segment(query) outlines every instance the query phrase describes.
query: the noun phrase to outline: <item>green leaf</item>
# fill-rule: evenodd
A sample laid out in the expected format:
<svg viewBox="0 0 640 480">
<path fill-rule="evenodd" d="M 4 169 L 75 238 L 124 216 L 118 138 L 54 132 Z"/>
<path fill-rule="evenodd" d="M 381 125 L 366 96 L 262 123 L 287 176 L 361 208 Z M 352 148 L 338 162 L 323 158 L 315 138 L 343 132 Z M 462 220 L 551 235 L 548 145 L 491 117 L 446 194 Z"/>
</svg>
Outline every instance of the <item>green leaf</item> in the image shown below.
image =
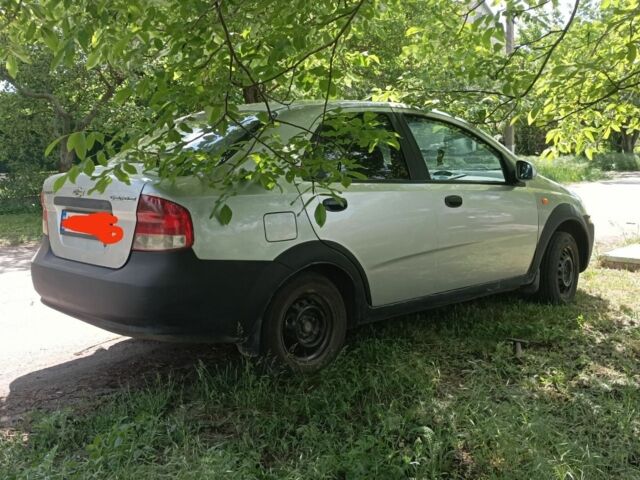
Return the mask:
<svg viewBox="0 0 640 480">
<path fill-rule="evenodd" d="M 317 206 L 314 213 L 314 217 L 317 223 L 321 228 L 325 225 L 327 217 L 327 212 L 325 207 L 323 203 L 319 202 Z"/>
<path fill-rule="evenodd" d="M 95 170 L 95 165 L 92 159 L 86 159 L 83 170 L 84 174 L 88 176 L 91 176 Z"/>
<path fill-rule="evenodd" d="M 17 74 L 18 70 L 16 59 L 13 55 L 11 55 L 7 57 L 6 62 L 6 68 L 9 74 L 12 78 L 15 78 Z"/>
<path fill-rule="evenodd" d="M 122 166 L 123 170 L 129 174 L 133 175 L 137 173 L 137 168 L 129 163 L 123 163 Z"/>
<path fill-rule="evenodd" d="M 129 178 L 127 174 L 120 169 L 120 168 L 116 167 L 115 169 L 114 167 L 113 173 L 118 180 L 128 185 L 130 184 Z"/>
<path fill-rule="evenodd" d="M 225 203 L 218 211 L 216 215 L 217 218 L 219 222 L 223 225 L 228 225 L 232 219 L 233 213 L 230 207 L 226 204 Z"/>
<path fill-rule="evenodd" d="M 178 127 L 182 132 L 189 133 L 187 134 L 193 133 L 193 129 L 187 123 L 183 122 L 179 124 Z"/>
<path fill-rule="evenodd" d="M 66 46 L 62 46 L 56 51 L 52 60 L 51 59 L 50 70 L 54 70 L 61 64 L 64 59 L 66 51 Z"/>
<path fill-rule="evenodd" d="M 86 63 L 86 69 L 89 70 L 95 67 L 101 60 L 101 52 L 98 50 L 94 50 L 88 55 Z"/>
<path fill-rule="evenodd" d="M 78 176 L 81 172 L 79 166 L 75 165 L 70 168 L 70 169 L 67 174 L 68 178 L 74 185 Z"/>
<path fill-rule="evenodd" d="M 585 150 L 585 153 L 587 157 L 590 161 L 594 159 L 593 158 L 595 152 L 591 147 L 587 147 Z"/>
<path fill-rule="evenodd" d="M 97 157 L 96 157 L 99 164 L 103 166 L 106 166 L 108 162 L 105 154 L 103 151 L 99 151 L 101 152 L 98 152 Z"/>
<path fill-rule="evenodd" d="M 114 99 L 115 102 L 120 105 L 124 104 L 124 102 L 133 94 L 132 89 L 128 86 L 121 89 L 115 94 Z"/>
<path fill-rule="evenodd" d="M 584 132 L 585 136 L 590 140 L 588 141 L 595 142 L 595 138 L 593 134 L 590 130 L 584 130 Z"/>
<path fill-rule="evenodd" d="M 86 157 L 87 147 L 86 138 L 84 132 L 73 132 L 69 137 L 67 141 L 67 149 L 70 151 L 75 150 L 77 155 L 82 161 Z"/>
<path fill-rule="evenodd" d="M 44 41 L 51 51 L 57 51 L 58 49 L 59 40 L 52 30 L 47 27 L 41 27 L 41 36 Z"/>
<path fill-rule="evenodd" d="M 86 140 L 87 150 L 90 151 L 94 146 L 97 136 L 95 132 L 91 132 L 86 136 Z"/>
<path fill-rule="evenodd" d="M 420 27 L 416 27 L 415 26 L 408 28 L 405 33 L 405 37 L 409 37 L 415 35 L 424 31 L 424 29 Z"/>
<path fill-rule="evenodd" d="M 631 43 L 628 46 L 627 54 L 626 58 L 630 64 L 634 62 L 636 58 L 637 54 L 637 48 L 635 44 Z"/>
<path fill-rule="evenodd" d="M 182 137 L 178 131 L 171 129 L 167 134 L 167 138 L 169 142 L 176 143 L 181 141 Z"/>
<path fill-rule="evenodd" d="M 34 21 L 29 24 L 29 25 L 25 34 L 25 39 L 28 41 L 32 41 L 35 36 L 35 35 L 37 28 L 37 23 Z"/>
<path fill-rule="evenodd" d="M 45 157 L 49 156 L 53 150 L 65 136 L 62 136 L 56 139 L 47 146 L 44 153 Z"/>
<path fill-rule="evenodd" d="M 67 175 L 65 174 L 59 177 L 54 181 L 53 188 L 54 192 L 56 192 L 60 190 L 66 181 L 67 179 Z"/>
</svg>

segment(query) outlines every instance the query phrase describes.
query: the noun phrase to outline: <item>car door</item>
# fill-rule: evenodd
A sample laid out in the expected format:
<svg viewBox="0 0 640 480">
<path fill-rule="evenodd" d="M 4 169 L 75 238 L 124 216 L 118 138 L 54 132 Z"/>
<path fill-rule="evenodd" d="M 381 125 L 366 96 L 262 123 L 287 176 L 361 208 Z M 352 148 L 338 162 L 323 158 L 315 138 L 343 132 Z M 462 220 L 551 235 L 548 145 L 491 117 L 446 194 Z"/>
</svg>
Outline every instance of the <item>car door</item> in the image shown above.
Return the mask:
<svg viewBox="0 0 640 480">
<path fill-rule="evenodd" d="M 381 144 L 371 150 L 353 145 L 346 154 L 355 159 L 364 167 L 361 171 L 366 178 L 352 183 L 346 190 L 337 185 L 347 203 L 346 208 L 341 209 L 331 206 L 332 200 L 321 197 L 314 198 L 309 191 L 303 195 L 309 217 L 319 238 L 331 245 L 336 245 L 349 251 L 361 265 L 367 277 L 373 307 L 414 299 L 437 291 L 438 283 L 434 276 L 437 246 L 436 206 L 424 200 L 424 183 L 415 180 L 419 176 L 414 165 L 407 161 L 405 153 L 406 145 L 405 139 L 400 138 L 400 150 Z M 392 111 L 376 110 L 382 128 L 398 133 L 397 121 Z M 326 201 L 330 206 L 324 226 L 320 227 L 314 220 L 314 211 L 319 201 Z M 354 114 L 361 114 L 364 108 L 347 111 Z M 302 184 L 299 190 L 304 191 L 308 185 Z M 319 132 L 322 128 L 317 122 L 316 126 Z"/>
<path fill-rule="evenodd" d="M 403 124 L 415 142 L 414 154 L 428 167 L 428 177 L 425 188 L 429 189 L 435 201 L 434 208 L 437 216 L 439 249 L 436 260 L 439 276 L 439 291 L 446 291 L 489 283 L 525 275 L 534 255 L 538 234 L 538 217 L 536 200 L 532 192 L 525 186 L 516 184 L 508 161 L 498 148 L 479 134 L 445 117 L 404 112 L 402 116 Z"/>
</svg>

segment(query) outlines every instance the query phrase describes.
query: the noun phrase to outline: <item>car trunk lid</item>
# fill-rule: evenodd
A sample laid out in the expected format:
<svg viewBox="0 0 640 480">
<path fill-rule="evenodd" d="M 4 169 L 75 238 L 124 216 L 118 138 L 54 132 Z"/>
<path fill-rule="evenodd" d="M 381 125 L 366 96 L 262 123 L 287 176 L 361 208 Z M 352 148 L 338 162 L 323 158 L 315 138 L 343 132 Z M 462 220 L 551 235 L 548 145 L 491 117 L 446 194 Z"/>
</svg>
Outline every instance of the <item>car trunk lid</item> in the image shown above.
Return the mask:
<svg viewBox="0 0 640 480">
<path fill-rule="evenodd" d="M 141 175 L 131 175 L 129 186 L 112 177 L 112 182 L 102 193 L 95 191 L 89 194 L 94 183 L 87 175 L 79 175 L 75 183 L 67 182 L 54 194 L 53 184 L 58 176 L 51 177 L 44 182 L 43 199 L 51 248 L 55 255 L 70 260 L 111 268 L 121 268 L 128 260 L 135 233 L 137 205 L 143 188 L 149 179 Z M 114 216 L 117 220 L 113 225 L 122 228 L 122 237 L 114 243 L 105 243 L 94 236 L 77 232 L 63 227 L 62 219 L 105 212 Z"/>
</svg>

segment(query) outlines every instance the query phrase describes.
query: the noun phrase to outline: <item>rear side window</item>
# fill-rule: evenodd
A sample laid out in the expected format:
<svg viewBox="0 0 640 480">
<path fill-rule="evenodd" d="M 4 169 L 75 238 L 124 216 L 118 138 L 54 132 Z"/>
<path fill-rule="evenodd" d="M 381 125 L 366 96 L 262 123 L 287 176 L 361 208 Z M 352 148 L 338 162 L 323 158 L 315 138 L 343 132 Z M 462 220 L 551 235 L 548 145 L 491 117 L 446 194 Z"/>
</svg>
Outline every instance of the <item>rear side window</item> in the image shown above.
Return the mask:
<svg viewBox="0 0 640 480">
<path fill-rule="evenodd" d="M 358 121 L 365 122 L 364 113 L 350 116 L 349 121 L 350 127 L 343 131 L 334 121 L 329 124 L 321 125 L 314 136 L 315 153 L 322 155 L 329 160 L 339 162 L 342 170 L 350 169 L 363 177 L 361 181 L 396 181 L 409 180 L 410 177 L 402 150 L 397 142 L 396 133 L 387 114 L 375 114 L 373 123 L 370 118 L 366 118 L 367 134 L 361 138 L 353 132 L 353 125 L 357 125 Z M 371 139 L 371 134 L 377 135 L 381 140 L 373 146 L 367 139 Z M 384 139 L 395 138 L 394 145 Z"/>
</svg>

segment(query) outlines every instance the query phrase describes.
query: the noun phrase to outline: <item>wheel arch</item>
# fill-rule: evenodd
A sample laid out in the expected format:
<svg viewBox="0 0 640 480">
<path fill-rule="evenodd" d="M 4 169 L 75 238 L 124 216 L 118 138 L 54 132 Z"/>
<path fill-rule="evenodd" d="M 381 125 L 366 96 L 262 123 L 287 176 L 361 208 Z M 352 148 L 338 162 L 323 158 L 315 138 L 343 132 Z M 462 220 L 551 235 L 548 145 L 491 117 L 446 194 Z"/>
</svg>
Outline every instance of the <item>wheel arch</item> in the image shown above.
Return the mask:
<svg viewBox="0 0 640 480">
<path fill-rule="evenodd" d="M 305 272 L 316 272 L 325 276 L 337 287 L 345 302 L 348 318 L 348 327 L 354 327 L 364 321 L 370 304 L 370 293 L 368 283 L 363 268 L 351 252 L 332 242 L 310 241 L 295 246 L 282 253 L 274 260 L 275 264 L 283 266 L 287 273 L 269 281 L 272 286 L 266 301 L 262 303 L 260 312 L 255 321 L 250 333 L 239 347 L 242 352 L 252 355 L 259 354 L 261 349 L 260 343 L 263 320 L 275 294 L 288 282 Z"/>
<path fill-rule="evenodd" d="M 556 207 L 549 216 L 546 222 L 539 239 L 538 244 L 530 269 L 530 273 L 535 274 L 540 267 L 545 252 L 554 233 L 561 231 L 571 234 L 577 242 L 580 258 L 580 272 L 583 272 L 588 266 L 590 260 L 593 244 L 593 239 L 586 220 L 576 209 L 573 205 L 565 203 Z"/>
</svg>

